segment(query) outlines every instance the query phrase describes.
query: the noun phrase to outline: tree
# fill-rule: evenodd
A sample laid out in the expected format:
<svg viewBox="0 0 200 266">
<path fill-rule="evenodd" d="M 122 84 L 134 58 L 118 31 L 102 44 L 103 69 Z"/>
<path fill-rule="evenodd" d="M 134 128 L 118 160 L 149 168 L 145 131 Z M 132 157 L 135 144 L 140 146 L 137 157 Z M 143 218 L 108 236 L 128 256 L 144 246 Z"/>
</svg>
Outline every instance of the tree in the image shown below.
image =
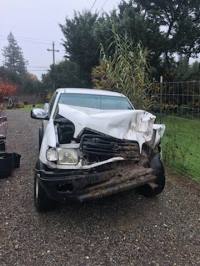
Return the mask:
<svg viewBox="0 0 200 266">
<path fill-rule="evenodd" d="M 17 74 L 13 72 L 2 66 L 1 68 L 0 66 L 0 82 L 4 82 L 9 83 L 16 84 L 17 88 L 19 86 L 21 86 L 21 77 Z"/>
<path fill-rule="evenodd" d="M 80 75 L 87 85 L 90 85 L 91 79 L 91 71 L 94 66 L 98 64 L 99 60 L 99 56 L 100 46 L 96 39 L 95 30 L 95 26 L 97 22 L 98 18 L 98 14 L 92 14 L 91 12 L 77 13 L 75 12 L 73 20 L 66 18 L 65 24 L 60 26 L 65 38 L 64 42 L 63 44 L 66 52 L 66 56 L 70 61 L 74 62 L 79 66 L 80 70 Z"/>
<path fill-rule="evenodd" d="M 17 92 L 20 93 L 32 93 L 40 91 L 41 87 L 41 82 L 35 77 L 29 73 L 27 71 L 26 67 L 26 63 L 24 59 L 23 54 L 21 49 L 17 43 L 12 33 L 11 32 L 8 36 L 8 46 L 3 48 L 4 63 L 4 67 L 0 67 L 0 81 L 4 83 L 5 84 L 12 84 L 17 88 Z"/>
<path fill-rule="evenodd" d="M 100 66 L 104 66 L 103 79 L 96 82 L 97 87 L 100 87 L 105 84 L 105 80 L 107 79 L 108 84 L 110 83 L 114 89 L 127 95 L 131 100 L 136 108 L 149 109 L 152 103 L 150 97 L 150 83 L 148 75 L 148 65 L 147 61 L 148 57 L 148 53 L 147 50 L 142 48 L 141 43 L 135 46 L 131 41 L 126 38 L 125 39 L 121 36 L 114 32 L 114 41 L 113 46 L 115 46 L 115 53 L 111 56 L 107 55 L 103 49 L 102 54 L 102 62 Z M 93 73 L 98 73 L 98 67 L 96 67 Z"/>
<path fill-rule="evenodd" d="M 26 73 L 21 80 L 21 91 L 19 92 L 26 94 L 34 94 L 34 93 L 36 94 L 40 92 L 42 92 L 42 84 L 35 75 L 28 73 Z"/>
<path fill-rule="evenodd" d="M 196 61 L 191 65 L 190 66 L 190 73 L 189 80 L 200 80 L 200 63 L 197 61 Z"/>
<path fill-rule="evenodd" d="M 80 77 L 90 85 L 90 79 L 91 69 L 99 64 L 99 60 L 100 44 L 102 44 L 106 52 L 111 56 L 115 54 L 115 47 L 112 46 L 114 39 L 112 31 L 113 25 L 117 34 L 130 41 L 135 47 L 139 43 L 148 50 L 150 69 L 152 78 L 158 80 L 162 74 L 165 81 L 173 81 L 176 77 L 176 70 L 178 66 L 176 58 L 183 56 L 188 62 L 191 57 L 197 57 L 200 52 L 200 1 L 194 0 L 131 0 L 127 1 L 121 1 L 117 10 L 108 14 L 104 13 L 103 15 L 91 14 L 91 12 L 75 13 L 74 19 L 66 19 L 65 24 L 60 26 L 64 35 L 64 46 L 66 51 L 66 55 L 70 60 L 75 62 L 80 68 Z"/>
<path fill-rule="evenodd" d="M 26 63 L 24 59 L 22 50 L 17 43 L 12 33 L 11 32 L 8 36 L 8 46 L 7 46 L 3 48 L 4 64 L 5 68 L 6 68 L 10 71 L 17 74 L 25 74 L 27 71 L 26 67 Z"/>
<path fill-rule="evenodd" d="M 180 59 L 177 65 L 175 79 L 178 81 L 198 80 L 200 80 L 200 66 L 199 62 L 195 61 L 194 63 L 190 64 L 189 63 L 187 59 L 187 58 L 182 57 L 184 58 L 180 58 Z"/>
<path fill-rule="evenodd" d="M 118 7 L 119 10 L 117 15 L 118 19 L 113 19 L 116 30 L 120 35 L 125 37 L 129 39 L 134 45 L 141 43 L 143 47 L 147 48 L 149 52 L 149 58 L 151 66 L 158 66 L 160 63 L 160 57 L 163 48 L 165 44 L 165 41 L 163 37 L 160 32 L 160 26 L 152 21 L 146 18 L 145 12 L 140 8 L 136 5 L 135 1 L 131 1 L 127 2 L 125 1 L 121 1 Z"/>
<path fill-rule="evenodd" d="M 37 78 L 37 77 L 29 73 L 26 73 L 22 75 L 20 75 L 8 70 L 8 69 L 4 67 L 0 67 L 0 83 L 9 84 L 13 84 L 17 89 L 17 93 L 25 93 L 27 94 L 32 93 L 36 93 L 40 92 L 42 88 L 42 84 L 41 83 Z"/>
<path fill-rule="evenodd" d="M 80 72 L 79 67 L 76 63 L 66 60 L 65 60 L 54 66 L 51 66 L 51 68 L 47 74 L 43 75 L 42 79 L 43 85 L 44 88 L 48 90 L 53 90 L 53 81 L 55 81 L 56 88 L 69 87 L 84 87 L 85 84 L 83 82 L 80 77 Z"/>
<path fill-rule="evenodd" d="M 145 0 L 131 0 L 128 2 L 123 0 L 118 7 L 118 11 L 115 15 L 111 14 L 116 27 L 117 32 L 126 37 L 136 44 L 139 42 L 148 49 L 152 76 L 158 80 L 160 75 L 164 76 L 164 79 L 170 81 L 175 78 L 176 68 L 176 64 L 175 57 L 178 55 L 184 57 L 189 61 L 189 58 L 198 56 L 200 52 L 200 1 L 190 0 L 187 1 L 183 0 L 151 0 L 153 1 Z"/>
<path fill-rule="evenodd" d="M 0 82 L 0 102 L 2 102 L 3 98 L 3 97 L 7 96 L 11 96 L 15 95 L 17 89 L 16 86 L 10 83 L 4 82 Z"/>
<path fill-rule="evenodd" d="M 114 80 L 112 80 L 108 73 L 108 67 L 109 69 L 108 63 L 105 59 L 104 57 L 100 62 L 100 65 L 93 68 L 92 73 L 92 82 L 94 86 L 94 88 L 99 89 L 110 89 L 108 90 L 116 89 Z"/>
<path fill-rule="evenodd" d="M 144 0 L 136 0 L 133 2 L 137 4 L 137 9 L 145 15 L 145 20 L 150 22 L 160 28 L 161 36 L 165 39 L 165 44 L 163 48 L 163 53 L 167 62 L 170 58 L 174 56 L 174 52 L 185 57 L 189 60 L 190 57 L 196 57 L 199 52 L 200 54 L 200 1 L 192 0 L 150 0 L 152 1 Z"/>
</svg>

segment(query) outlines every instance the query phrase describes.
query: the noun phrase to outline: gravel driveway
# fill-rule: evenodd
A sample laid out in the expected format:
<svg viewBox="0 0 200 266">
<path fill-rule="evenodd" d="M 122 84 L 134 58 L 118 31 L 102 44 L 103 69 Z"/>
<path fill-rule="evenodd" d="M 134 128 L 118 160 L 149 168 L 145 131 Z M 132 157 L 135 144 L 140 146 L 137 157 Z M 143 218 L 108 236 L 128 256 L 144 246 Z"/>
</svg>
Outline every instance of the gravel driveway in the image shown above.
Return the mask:
<svg viewBox="0 0 200 266">
<path fill-rule="evenodd" d="M 8 150 L 19 152 L 22 156 L 21 167 L 8 179 L 0 180 L 0 265 L 29 265 L 70 265 L 74 266 L 99 265 L 162 265 L 166 266 L 177 265 L 200 265 L 200 186 L 186 179 L 169 176 L 165 192 L 156 199 L 147 199 L 132 192 L 125 193 L 101 200 L 83 204 L 70 203 L 61 207 L 55 211 L 44 214 L 38 214 L 35 210 L 33 204 L 33 170 L 38 151 L 38 127 L 40 122 L 29 119 L 29 113 L 18 110 L 8 112 L 9 125 L 8 142 Z"/>
</svg>

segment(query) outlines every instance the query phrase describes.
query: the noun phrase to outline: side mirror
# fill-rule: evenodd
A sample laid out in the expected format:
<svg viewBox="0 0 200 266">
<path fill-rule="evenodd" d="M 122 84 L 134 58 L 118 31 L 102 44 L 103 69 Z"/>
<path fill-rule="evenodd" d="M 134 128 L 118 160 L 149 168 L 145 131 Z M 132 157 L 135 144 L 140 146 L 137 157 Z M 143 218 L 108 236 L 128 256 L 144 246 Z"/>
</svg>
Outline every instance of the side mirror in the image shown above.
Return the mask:
<svg viewBox="0 0 200 266">
<path fill-rule="evenodd" d="M 49 113 L 49 103 L 45 103 L 43 108 L 46 113 Z"/>
<path fill-rule="evenodd" d="M 31 118 L 36 119 L 44 120 L 48 120 L 48 113 L 43 109 L 39 108 L 35 108 L 31 110 Z"/>
</svg>

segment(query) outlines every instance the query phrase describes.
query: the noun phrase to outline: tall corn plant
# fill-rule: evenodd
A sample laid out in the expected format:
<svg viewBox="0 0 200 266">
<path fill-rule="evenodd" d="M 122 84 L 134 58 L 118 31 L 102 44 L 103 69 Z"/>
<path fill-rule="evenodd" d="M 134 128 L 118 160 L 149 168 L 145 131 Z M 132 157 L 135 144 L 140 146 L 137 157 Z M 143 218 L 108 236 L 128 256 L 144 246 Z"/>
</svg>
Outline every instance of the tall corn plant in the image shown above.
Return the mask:
<svg viewBox="0 0 200 266">
<path fill-rule="evenodd" d="M 123 93 L 129 97 L 137 109 L 150 109 L 152 104 L 150 96 L 150 83 L 148 74 L 149 72 L 149 67 L 147 62 L 148 54 L 147 50 L 143 48 L 141 44 L 135 46 L 131 41 L 126 38 L 122 38 L 121 36 L 114 32 L 114 41 L 111 45 L 113 49 L 114 46 L 114 54 L 109 57 L 102 46 L 101 53 L 101 65 L 103 65 L 106 72 L 107 79 L 111 81 L 114 89 Z"/>
</svg>

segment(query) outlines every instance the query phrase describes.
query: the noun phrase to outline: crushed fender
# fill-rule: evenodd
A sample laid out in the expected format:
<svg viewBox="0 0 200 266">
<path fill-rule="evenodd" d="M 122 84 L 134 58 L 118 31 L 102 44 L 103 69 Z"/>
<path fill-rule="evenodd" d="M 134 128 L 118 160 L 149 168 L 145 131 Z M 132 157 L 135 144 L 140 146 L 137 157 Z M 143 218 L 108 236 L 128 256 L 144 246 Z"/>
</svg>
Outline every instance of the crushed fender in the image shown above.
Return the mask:
<svg viewBox="0 0 200 266">
<path fill-rule="evenodd" d="M 147 183 L 147 182 L 151 182 L 155 180 L 156 176 L 153 169 L 151 168 L 145 168 L 144 166 L 140 165 L 136 165 L 132 162 L 122 162 L 117 165 L 113 169 L 108 171 L 104 176 L 104 181 L 99 183 L 95 185 L 88 186 L 88 187 L 84 189 L 83 193 L 79 193 L 78 199 L 81 201 L 86 201 L 84 200 L 99 198 L 111 195 L 120 192 L 128 190 L 132 188 L 138 187 L 143 185 Z"/>
</svg>

